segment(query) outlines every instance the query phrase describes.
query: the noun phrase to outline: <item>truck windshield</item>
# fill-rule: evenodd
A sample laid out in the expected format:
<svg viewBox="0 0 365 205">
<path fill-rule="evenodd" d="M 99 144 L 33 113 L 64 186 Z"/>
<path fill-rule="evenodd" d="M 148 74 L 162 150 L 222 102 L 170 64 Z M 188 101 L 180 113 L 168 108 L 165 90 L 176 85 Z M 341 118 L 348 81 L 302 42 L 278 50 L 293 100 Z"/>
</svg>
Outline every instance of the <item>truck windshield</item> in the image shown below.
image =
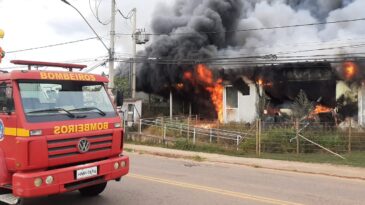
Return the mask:
<svg viewBox="0 0 365 205">
<path fill-rule="evenodd" d="M 111 117 L 115 117 L 116 113 L 102 83 L 66 81 L 59 81 L 55 82 L 49 81 L 40 82 L 24 81 L 19 82 L 20 95 L 23 107 L 26 117 L 29 122 L 40 122 L 51 121 L 70 120 L 78 118 L 88 118 Z"/>
</svg>

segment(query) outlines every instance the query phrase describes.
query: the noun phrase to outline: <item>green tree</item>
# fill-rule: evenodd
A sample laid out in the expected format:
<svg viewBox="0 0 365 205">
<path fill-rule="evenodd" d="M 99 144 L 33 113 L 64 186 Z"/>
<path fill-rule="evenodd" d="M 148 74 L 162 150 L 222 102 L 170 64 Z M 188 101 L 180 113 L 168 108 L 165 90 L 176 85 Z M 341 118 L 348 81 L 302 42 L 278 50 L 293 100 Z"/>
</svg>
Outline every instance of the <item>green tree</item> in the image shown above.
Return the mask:
<svg viewBox="0 0 365 205">
<path fill-rule="evenodd" d="M 128 77 L 115 77 L 114 80 L 114 84 L 115 88 L 113 89 L 118 90 L 124 91 L 123 92 L 124 98 L 130 98 L 131 96 L 131 90 L 129 81 Z"/>
<path fill-rule="evenodd" d="M 256 89 L 256 91 L 258 96 L 258 100 L 256 106 L 257 113 L 259 118 L 262 120 L 265 114 L 265 112 L 264 111 L 268 109 L 270 103 L 270 99 L 265 92 L 264 87 L 258 83 L 256 85 L 255 83 Z"/>
<path fill-rule="evenodd" d="M 302 90 L 301 89 L 298 95 L 295 99 L 292 105 L 293 117 L 295 117 L 297 119 L 301 119 L 307 116 L 312 112 L 314 108 L 314 104 L 308 99 L 306 93 Z"/>
</svg>

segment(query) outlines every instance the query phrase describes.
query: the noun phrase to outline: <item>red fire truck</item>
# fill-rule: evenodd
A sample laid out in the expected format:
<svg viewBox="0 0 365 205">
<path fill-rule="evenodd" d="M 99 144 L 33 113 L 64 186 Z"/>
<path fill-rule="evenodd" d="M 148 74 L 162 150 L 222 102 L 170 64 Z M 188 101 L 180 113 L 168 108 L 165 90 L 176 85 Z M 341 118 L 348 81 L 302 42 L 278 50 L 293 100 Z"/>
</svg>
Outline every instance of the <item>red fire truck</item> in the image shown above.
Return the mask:
<svg viewBox="0 0 365 205">
<path fill-rule="evenodd" d="M 15 64 L 27 65 L 29 69 L 25 70 L 8 72 L 0 71 L 0 201 L 10 204 L 19 204 L 25 198 L 45 196 L 77 190 L 84 196 L 94 196 L 100 194 L 105 188 L 108 181 L 113 180 L 119 181 L 129 170 L 129 157 L 122 155 L 123 147 L 123 132 L 121 120 L 107 93 L 106 86 L 108 79 L 103 76 L 79 72 L 70 72 L 73 68 L 84 69 L 84 65 L 26 61 L 10 61 Z M 44 67 L 42 66 L 65 68 L 70 71 L 57 71 L 31 70 L 31 67 Z M 121 104 L 120 98 L 117 94 L 117 107 Z"/>
</svg>

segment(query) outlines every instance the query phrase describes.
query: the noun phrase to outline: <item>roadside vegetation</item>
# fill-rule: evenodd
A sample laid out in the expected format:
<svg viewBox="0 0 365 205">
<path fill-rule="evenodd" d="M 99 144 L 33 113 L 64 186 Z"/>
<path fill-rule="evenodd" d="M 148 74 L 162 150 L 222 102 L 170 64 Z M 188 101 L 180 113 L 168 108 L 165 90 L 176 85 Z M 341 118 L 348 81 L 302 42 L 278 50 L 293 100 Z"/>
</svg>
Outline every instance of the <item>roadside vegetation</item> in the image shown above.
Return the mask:
<svg viewBox="0 0 365 205">
<path fill-rule="evenodd" d="M 365 141 L 362 132 L 351 132 L 351 152 L 349 152 L 348 131 L 341 131 L 337 129 L 328 129 L 322 126 L 314 126 L 302 133 L 305 137 L 341 155 L 347 159 L 343 160 L 329 153 L 315 145 L 303 140 L 300 141 L 300 152 L 296 155 L 296 147 L 295 130 L 292 126 L 288 125 L 275 126 L 271 125 L 266 125 L 262 131 L 261 140 L 261 154 L 260 158 L 271 159 L 294 161 L 320 163 L 325 163 L 345 165 L 361 167 L 365 167 Z M 256 141 L 254 133 L 247 136 L 237 147 L 235 142 L 220 139 L 214 139 L 210 144 L 208 136 L 197 136 L 195 145 L 190 134 L 189 139 L 186 133 L 182 133 L 177 130 L 166 130 L 167 137 L 165 141 L 161 138 L 164 130 L 159 127 L 149 127 L 143 130 L 143 133 L 147 135 L 156 136 L 156 138 L 147 138 L 143 140 L 137 139 L 132 140 L 128 138 L 127 142 L 130 143 L 163 147 L 182 150 L 221 154 L 242 157 L 258 157 L 256 154 Z M 233 130 L 235 131 L 246 132 L 253 131 L 249 124 L 231 123 L 230 124 L 220 125 L 221 129 Z M 133 131 L 138 131 L 135 127 Z"/>
<path fill-rule="evenodd" d="M 324 152 L 314 153 L 302 153 L 298 155 L 291 153 L 262 153 L 259 158 L 255 153 L 251 152 L 247 152 L 243 150 L 237 150 L 233 148 L 223 147 L 219 145 L 215 144 L 198 144 L 194 145 L 190 142 L 185 139 L 178 139 L 175 144 L 160 144 L 152 143 L 147 141 L 141 142 L 126 140 L 127 143 L 160 147 L 174 149 L 189 151 L 211 153 L 222 154 L 232 156 L 242 157 L 257 158 L 267 159 L 282 160 L 303 162 L 314 163 L 325 163 L 341 165 L 345 165 L 359 167 L 365 167 L 365 156 L 364 152 L 358 151 L 353 152 L 350 154 L 344 154 L 345 160 L 339 158 Z"/>
</svg>

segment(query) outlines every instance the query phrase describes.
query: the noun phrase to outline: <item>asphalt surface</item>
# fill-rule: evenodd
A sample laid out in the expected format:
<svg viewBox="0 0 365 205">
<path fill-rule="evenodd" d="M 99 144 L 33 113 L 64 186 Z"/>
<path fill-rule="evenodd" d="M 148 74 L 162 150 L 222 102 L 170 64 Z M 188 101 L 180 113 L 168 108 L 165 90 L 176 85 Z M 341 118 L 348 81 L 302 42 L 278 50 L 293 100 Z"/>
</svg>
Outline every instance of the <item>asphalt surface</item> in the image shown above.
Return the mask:
<svg viewBox="0 0 365 205">
<path fill-rule="evenodd" d="M 103 205 L 138 205 L 142 204 L 155 205 L 163 205 L 216 204 L 222 205 L 247 204 L 286 204 L 290 205 L 299 204 L 329 204 L 333 205 L 342 204 L 365 204 L 365 181 L 353 179 L 342 179 L 342 178 L 264 169 L 244 166 L 176 159 L 131 153 L 129 153 L 131 160 L 131 167 L 130 174 L 122 179 L 122 182 L 111 182 L 101 196 L 90 198 L 82 197 L 76 192 L 36 199 L 29 199 L 25 201 L 25 205 Z"/>
</svg>

